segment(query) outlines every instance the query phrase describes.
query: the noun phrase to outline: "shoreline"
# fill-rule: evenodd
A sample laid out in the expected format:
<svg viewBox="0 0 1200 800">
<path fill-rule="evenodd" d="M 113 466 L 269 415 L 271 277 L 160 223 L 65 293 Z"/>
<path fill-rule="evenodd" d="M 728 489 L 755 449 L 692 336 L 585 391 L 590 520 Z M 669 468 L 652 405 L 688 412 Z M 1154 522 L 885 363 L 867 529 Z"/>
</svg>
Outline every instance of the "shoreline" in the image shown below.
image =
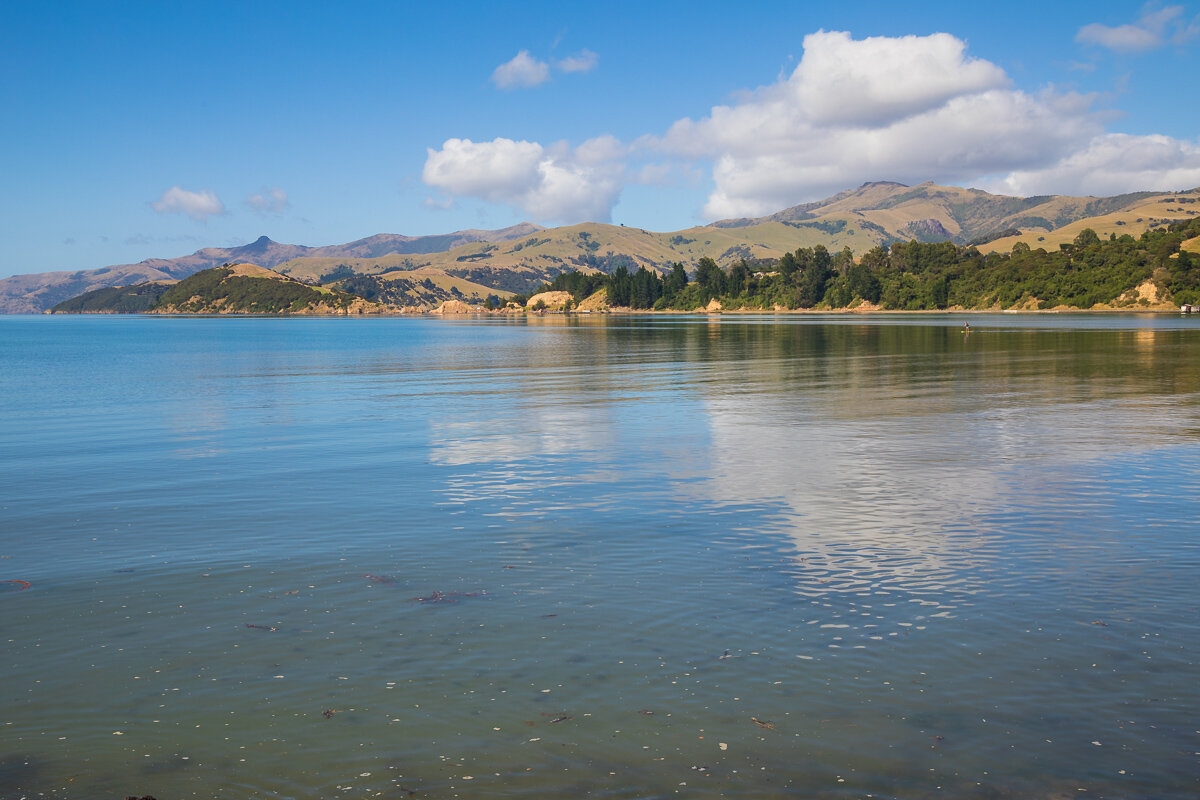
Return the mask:
<svg viewBox="0 0 1200 800">
<path fill-rule="evenodd" d="M 873 317 L 881 316 L 984 315 L 1034 316 L 1055 315 L 1094 315 L 1169 314 L 1187 317 L 1192 314 L 1173 307 L 1131 308 L 1087 308 L 1060 307 L 1051 309 L 968 309 L 960 308 L 907 310 L 903 309 L 696 309 L 692 310 L 619 308 L 581 311 L 547 310 L 488 310 L 481 308 L 453 311 L 398 309 L 388 311 L 361 313 L 322 313 L 318 312 L 274 313 L 227 312 L 221 313 L 117 312 L 110 311 L 48 312 L 2 315 L 9 317 L 32 316 L 135 316 L 166 318 L 180 317 L 201 318 L 260 318 L 307 317 L 337 319 L 444 317 L 574 317 L 658 315 L 667 316 L 850 316 Z"/>
<path fill-rule="evenodd" d="M 775 315 L 783 316 L 800 315 L 876 316 L 881 315 L 928 315 L 951 314 L 976 315 L 994 314 L 1017 315 L 1094 314 L 1189 314 L 1175 306 L 1159 305 L 1152 307 L 1109 307 L 1097 308 L 1057 307 L 1049 309 L 1003 309 L 999 308 L 973 309 L 954 307 L 943 309 L 928 309 L 838 308 L 783 309 L 721 308 L 717 309 L 701 308 L 690 310 L 666 309 L 633 309 L 626 307 L 579 311 L 552 310 L 548 309 L 536 311 L 511 309 L 490 311 L 483 309 L 461 312 L 444 312 L 428 311 L 403 313 L 407 316 L 573 316 L 614 315 Z"/>
</svg>

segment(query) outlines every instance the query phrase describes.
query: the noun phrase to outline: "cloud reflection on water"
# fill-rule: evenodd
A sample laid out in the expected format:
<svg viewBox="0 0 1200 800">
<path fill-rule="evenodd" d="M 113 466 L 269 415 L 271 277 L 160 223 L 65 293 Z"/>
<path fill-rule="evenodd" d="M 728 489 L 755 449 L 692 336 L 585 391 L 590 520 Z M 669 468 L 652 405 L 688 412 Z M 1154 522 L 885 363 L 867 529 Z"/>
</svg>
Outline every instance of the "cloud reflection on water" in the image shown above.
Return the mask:
<svg viewBox="0 0 1200 800">
<path fill-rule="evenodd" d="M 1052 527 L 1062 501 L 1043 485 L 1087 469 L 1099 459 L 1167 445 L 1195 424 L 1195 408 L 1176 402 L 1181 379 L 1200 385 L 1200 375 L 1179 375 L 1177 358 L 1156 360 L 1156 354 L 1188 345 L 1177 330 L 1074 331 L 990 329 L 981 320 L 970 337 L 950 325 L 770 324 L 728 318 L 664 323 L 633 319 L 571 325 L 556 319 L 527 344 L 522 372 L 489 386 L 486 375 L 477 375 L 486 391 L 513 394 L 499 418 L 463 414 L 430 420 L 432 462 L 456 468 L 446 492 L 463 501 L 501 500 L 501 511 L 554 517 L 556 503 L 627 509 L 627 513 L 701 515 L 725 508 L 761 509 L 740 528 L 714 528 L 709 535 L 753 545 L 764 537 L 784 536 L 795 549 L 795 561 L 784 568 L 802 596 L 900 591 L 914 598 L 961 599 L 996 584 L 996 568 L 1023 545 L 1013 542 L 1012 509 Z M 1152 432 L 1141 423 L 1147 414 L 1159 421 Z"/>
</svg>

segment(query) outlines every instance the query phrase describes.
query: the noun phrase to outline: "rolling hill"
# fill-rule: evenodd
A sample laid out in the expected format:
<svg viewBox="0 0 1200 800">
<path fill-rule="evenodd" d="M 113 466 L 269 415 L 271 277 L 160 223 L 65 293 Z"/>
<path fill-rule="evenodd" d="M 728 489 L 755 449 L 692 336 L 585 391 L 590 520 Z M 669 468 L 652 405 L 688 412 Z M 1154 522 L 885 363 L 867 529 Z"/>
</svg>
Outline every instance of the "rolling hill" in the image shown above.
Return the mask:
<svg viewBox="0 0 1200 800">
<path fill-rule="evenodd" d="M 241 248 L 209 248 L 179 259 L 157 259 L 98 270 L 16 276 L 0 281 L 0 313 L 40 312 L 61 301 L 97 288 L 179 278 L 224 263 L 247 260 L 308 282 L 333 285 L 367 275 L 376 295 L 428 305 L 449 295 L 477 302 L 486 294 L 522 293 L 568 270 L 611 272 L 622 265 L 665 272 L 677 260 L 690 268 L 700 257 L 711 257 L 724 267 L 743 259 L 775 259 L 797 248 L 820 244 L 835 252 L 847 246 L 858 257 L 875 247 L 909 240 L 974 245 L 984 252 L 1008 252 L 1019 240 L 1035 248 L 1054 249 L 1073 240 L 1085 226 L 1106 237 L 1110 233 L 1139 235 L 1147 229 L 1200 215 L 1200 189 L 1183 192 L 1142 192 L 1102 198 L 1054 196 L 1020 198 L 928 183 L 913 186 L 875 181 L 818 202 L 801 204 L 762 218 L 732 219 L 672 232 L 656 232 L 626 226 L 590 223 L 547 229 L 526 223 L 497 231 L 468 230 L 439 236 L 413 237 L 382 234 L 342 245 L 315 247 L 280 244 L 264 237 Z"/>
<path fill-rule="evenodd" d="M 372 314 L 391 313 L 394 309 L 351 294 L 319 286 L 312 286 L 251 263 L 235 263 L 200 271 L 166 287 L 152 303 L 139 311 L 162 314 Z M 99 305 L 106 299 L 102 290 L 57 306 L 51 311 L 70 313 L 75 303 L 91 296 L 94 300 L 92 311 L 104 311 Z M 144 285 L 129 287 L 125 293 L 109 298 L 109 302 L 128 302 L 131 297 L 135 297 Z"/>
<path fill-rule="evenodd" d="M 641 265 L 664 273 L 677 260 L 689 266 L 705 255 L 726 266 L 739 260 L 775 259 L 799 247 L 825 246 L 833 252 L 848 246 L 855 255 L 900 241 L 939 242 L 975 245 L 982 251 L 1009 250 L 1017 240 L 1048 249 L 1071 241 L 1086 226 L 1105 236 L 1111 232 L 1137 235 L 1151 227 L 1189 218 L 1200 212 L 1200 190 L 1178 193 L 1139 193 L 1106 198 L 1048 197 L 1018 198 L 993 195 L 983 191 L 925 184 L 910 187 L 895 183 L 871 183 L 820 202 L 796 206 L 764 218 L 727 220 L 675 232 L 659 233 L 638 228 L 590 223 L 543 230 L 508 242 L 470 242 L 442 252 L 391 255 L 365 259 L 299 257 L 277 266 L 282 273 L 319 281 L 350 272 L 392 278 L 416 271 L 436 271 L 486 286 L 518 292 L 570 269 L 611 271 L 623 263 L 632 271 Z"/>
<path fill-rule="evenodd" d="M 426 253 L 475 241 L 504 241 L 542 230 L 529 222 L 494 231 L 465 230 L 443 235 L 412 237 L 395 234 L 380 234 L 340 245 L 313 247 L 277 243 L 265 236 L 247 245 L 230 248 L 205 248 L 183 257 L 172 259 L 150 259 L 134 264 L 119 265 L 95 269 L 17 275 L 0 281 L 0 313 L 40 313 L 63 301 L 96 289 L 167 280 L 178 280 L 200 271 L 229 263 L 249 262 L 268 268 L 301 256 L 324 258 L 366 258 L 385 253 Z"/>
</svg>

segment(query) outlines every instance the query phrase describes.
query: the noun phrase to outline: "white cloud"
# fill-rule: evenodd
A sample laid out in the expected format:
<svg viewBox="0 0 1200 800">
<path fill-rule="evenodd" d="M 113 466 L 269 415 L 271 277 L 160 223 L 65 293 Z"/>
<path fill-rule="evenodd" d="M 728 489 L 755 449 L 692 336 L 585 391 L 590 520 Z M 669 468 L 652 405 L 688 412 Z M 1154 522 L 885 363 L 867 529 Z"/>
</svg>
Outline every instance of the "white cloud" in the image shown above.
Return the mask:
<svg viewBox="0 0 1200 800">
<path fill-rule="evenodd" d="M 453 139 L 444 142 L 441 150 L 427 149 L 427 159 L 422 175 L 424 182 L 451 194 L 476 197 L 493 202 L 503 203 L 533 190 L 538 182 L 538 166 L 544 154 L 542 146 L 537 143 L 499 138 L 489 142 L 476 143 L 468 139 Z"/>
<path fill-rule="evenodd" d="M 280 215 L 290 207 L 290 203 L 286 191 L 278 187 L 272 187 L 257 194 L 247 196 L 247 202 L 253 209 L 261 214 Z"/>
<path fill-rule="evenodd" d="M 598 62 L 598 57 L 596 53 L 585 48 L 578 53 L 558 61 L 555 64 L 556 68 L 564 72 L 589 72 L 597 66 Z"/>
<path fill-rule="evenodd" d="M 870 180 L 892 180 L 912 184 L 929 180 L 957 184 L 1025 187 L 1034 192 L 1088 193 L 1092 187 L 1111 186 L 1111 193 L 1160 186 L 1187 185 L 1192 145 L 1167 138 L 1106 136 L 1103 116 L 1092 108 L 1092 97 L 1048 89 L 1035 94 L 1012 89 L 1005 71 L 988 61 L 966 57 L 965 43 L 947 34 L 854 40 L 847 33 L 821 32 L 805 37 L 803 57 L 791 75 L 747 94 L 735 104 L 714 107 L 707 118 L 678 120 L 661 139 L 641 143 L 679 156 L 712 160 L 714 188 L 703 211 L 707 219 L 764 215 L 807 200 L 819 199 Z M 1085 164 L 1105 163 L 1106 177 L 1089 175 Z M 1122 168 L 1123 163 L 1143 164 L 1138 169 Z"/>
<path fill-rule="evenodd" d="M 1183 6 L 1167 6 L 1157 10 L 1148 5 L 1146 11 L 1136 23 L 1112 26 L 1096 23 L 1087 24 L 1077 32 L 1076 41 L 1082 44 L 1097 45 L 1121 53 L 1132 53 L 1143 52 L 1163 46 L 1170 40 L 1173 44 L 1182 44 L 1195 36 L 1200 29 L 1195 21 L 1187 25 L 1182 21 Z"/>
<path fill-rule="evenodd" d="M 805 37 L 803 57 L 791 75 L 748 95 L 740 104 L 714 107 L 708 117 L 699 121 L 684 118 L 673 125 L 658 146 L 684 156 L 713 159 L 715 188 L 703 212 L 710 218 L 763 215 L 805 200 L 817 199 L 869 180 L 963 182 L 980 176 L 1052 164 L 1102 131 L 1084 96 L 1049 92 L 1033 95 L 1011 89 L 1004 71 L 990 62 L 966 57 L 964 43 L 947 34 L 854 40 L 846 33 L 822 31 Z"/>
<path fill-rule="evenodd" d="M 739 94 L 733 103 L 716 106 L 703 119 L 679 119 L 661 136 L 641 136 L 628 146 L 607 135 L 576 147 L 499 138 L 484 143 L 455 138 L 428 152 L 422 179 L 451 198 L 471 197 L 516 208 L 538 221 L 608 220 L 624 184 L 695 184 L 699 167 L 710 168 L 713 186 L 702 212 L 707 219 L 765 215 L 801 202 L 824 198 L 867 181 L 891 180 L 914 185 L 929 180 L 1019 194 L 1111 194 L 1148 189 L 1173 189 L 1200 186 L 1200 143 L 1159 136 L 1128 136 L 1105 130 L 1114 115 L 1096 109 L 1094 97 L 1049 87 L 1037 92 L 1017 90 L 1001 66 L 969 55 L 965 43 L 950 34 L 853 39 L 849 33 L 820 31 L 805 37 L 801 61 L 773 84 Z M 1164 36 L 1187 33 L 1177 6 L 1143 14 L 1141 25 Z"/>
<path fill-rule="evenodd" d="M 515 57 L 497 67 L 492 73 L 491 80 L 501 89 L 512 89 L 536 86 L 547 81 L 549 77 L 549 64 L 533 58 L 527 50 L 521 50 Z"/>
<path fill-rule="evenodd" d="M 491 80 L 497 87 L 505 90 L 538 86 L 548 81 L 551 76 L 551 65 L 530 55 L 529 50 L 521 50 L 514 58 L 496 68 L 492 73 Z M 577 53 L 560 60 L 553 61 L 553 69 L 566 73 L 587 73 L 598 65 L 598 54 L 585 48 Z"/>
<path fill-rule="evenodd" d="M 803 107 L 809 119 L 820 124 L 856 124 L 881 125 L 937 108 L 955 97 L 1007 86 L 1009 82 L 1002 69 L 984 60 L 964 58 L 965 42 L 943 32 L 924 37 L 910 36 L 895 38 L 875 37 L 854 41 L 847 32 L 821 32 L 805 37 L 805 55 L 789 80 L 779 90 L 785 94 L 784 100 L 791 100 Z"/>
<path fill-rule="evenodd" d="M 1160 46 L 1163 42 L 1162 38 L 1151 31 L 1131 24 L 1112 27 L 1096 23 L 1092 23 L 1080 29 L 1076 37 L 1078 43 L 1099 45 L 1118 52 L 1139 52 Z"/>
<path fill-rule="evenodd" d="M 223 204 L 213 192 L 206 190 L 195 192 L 185 190 L 178 186 L 174 186 L 164 192 L 158 200 L 151 203 L 154 210 L 160 213 L 182 213 L 196 220 L 204 220 L 211 216 L 226 213 Z"/>
<path fill-rule="evenodd" d="M 546 147 L 539 143 L 501 138 L 477 143 L 467 139 L 448 139 L 439 150 L 429 149 L 422 177 L 425 183 L 452 196 L 467 196 L 517 208 L 535 220 L 565 222 L 596 221 L 607 222 L 622 186 L 626 148 L 610 135 L 587 140 L 574 150 L 562 143 Z"/>
<path fill-rule="evenodd" d="M 1016 170 L 1001 180 L 986 187 L 996 191 L 1024 196 L 1060 192 L 1068 186 L 1073 194 L 1105 196 L 1136 190 L 1183 190 L 1200 186 L 1200 142 L 1188 142 L 1161 135 L 1138 136 L 1111 133 L 1096 137 L 1084 147 L 1053 164 L 1038 170 Z"/>
</svg>

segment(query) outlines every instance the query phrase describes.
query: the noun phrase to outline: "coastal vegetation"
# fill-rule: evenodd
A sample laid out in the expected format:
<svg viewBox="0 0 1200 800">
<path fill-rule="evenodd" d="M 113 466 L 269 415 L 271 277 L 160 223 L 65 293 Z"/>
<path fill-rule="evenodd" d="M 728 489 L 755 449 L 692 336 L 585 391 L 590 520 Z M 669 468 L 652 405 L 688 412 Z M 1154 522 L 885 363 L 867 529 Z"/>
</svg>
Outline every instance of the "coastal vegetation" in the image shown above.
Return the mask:
<svg viewBox="0 0 1200 800">
<path fill-rule="evenodd" d="M 377 313 L 388 310 L 387 306 L 370 302 L 356 295 L 323 287 L 308 285 L 253 264 L 239 263 L 202 270 L 177 282 L 155 282 L 93 291 L 54 306 L 49 313 L 153 313 L 176 314 L 315 314 Z"/>
<path fill-rule="evenodd" d="M 623 266 L 631 279 L 643 268 L 663 278 L 680 262 L 691 274 L 707 258 L 728 275 L 744 263 L 750 274 L 775 271 L 786 258 L 825 248 L 831 262 L 848 248 L 856 265 L 864 261 L 878 268 L 880 247 L 891 261 L 894 244 L 953 245 L 956 253 L 973 247 L 989 270 L 991 254 L 1013 256 L 1016 245 L 1055 254 L 1089 228 L 1103 241 L 1127 235 L 1137 239 L 1146 231 L 1200 217 L 1200 190 L 1136 193 L 1104 198 L 1053 196 L 1020 198 L 955 187 L 877 182 L 758 218 L 729 219 L 679 231 L 655 232 L 635 227 L 590 222 L 549 229 L 526 223 L 495 231 L 469 231 L 421 237 L 380 234 L 340 245 L 313 247 L 276 243 L 265 237 L 236 248 L 205 248 L 189 256 L 95 269 L 16 276 L 0 280 L 0 313 L 40 312 L 92 290 L 182 279 L 201 270 L 232 263 L 254 263 L 314 288 L 347 289 L 394 307 L 435 307 L 448 301 L 480 305 L 490 296 L 502 302 L 512 293 L 527 294 L 569 272 L 617 274 Z M 921 286 L 898 278 L 884 295 L 897 307 L 938 305 L 940 288 L 925 285 L 924 275 L 901 266 L 898 273 L 910 272 Z M 776 304 L 788 308 L 825 303 L 824 294 L 815 297 L 819 268 L 798 297 L 791 297 L 786 285 L 757 278 L 753 291 L 741 286 L 735 294 L 775 296 Z M 965 291 L 971 285 L 939 263 L 934 271 Z M 630 303 L 645 303 L 645 291 L 639 291 Z M 1047 290 L 1039 289 L 1030 295 L 1047 301 Z M 1085 303 L 1087 296 L 1058 293 Z M 619 302 L 623 293 L 620 279 L 615 295 Z M 1183 249 L 1200 251 L 1194 240 Z M 929 288 L 933 297 L 918 296 Z"/>
<path fill-rule="evenodd" d="M 143 283 L 127 286 L 107 287 L 87 292 L 52 306 L 49 313 L 144 313 L 154 306 L 171 287 L 172 282 L 160 282 Z"/>
<path fill-rule="evenodd" d="M 798 248 L 777 258 L 739 259 L 726 268 L 705 255 L 689 269 L 680 261 L 663 271 L 620 263 L 609 273 L 586 268 L 561 273 L 527 294 L 467 296 L 455 285 L 440 286 L 431 278 L 354 275 L 338 279 L 331 287 L 314 286 L 248 263 L 203 270 L 170 286 L 159 283 L 93 291 L 53 307 L 55 313 L 376 313 L 444 306 L 443 313 L 522 309 L 530 311 L 617 308 L 640 310 L 825 310 L 1054 309 L 1160 309 L 1169 304 L 1200 304 L 1200 217 L 1144 231 L 1140 236 L 1111 233 L 1104 239 L 1089 227 L 1055 249 L 1034 248 L 1018 240 L 1008 253 L 983 253 L 977 246 L 912 240 L 873 247 L 857 259 L 848 246 L 832 253 L 823 245 Z"/>
<path fill-rule="evenodd" d="M 874 184 L 760 218 L 726 220 L 668 235 L 628 227 L 587 223 L 554 229 L 520 226 L 468 239 L 425 237 L 419 249 L 406 237 L 372 237 L 343 248 L 305 248 L 301 256 L 281 262 L 271 260 L 294 248 L 263 239 L 241 249 L 259 251 L 271 269 L 236 261 L 183 276 L 173 287 L 169 278 L 85 293 L 46 308 L 64 313 L 372 313 L 402 310 L 599 310 L 610 308 L 685 310 L 712 308 L 757 310 L 834 309 L 878 310 L 1111 308 L 1136 309 L 1200 303 L 1200 192 L 1140 193 L 1109 198 L 1006 198 L 964 188 Z M 38 290 L 37 298 L 49 298 L 62 288 Z M 383 252 L 402 245 L 406 252 Z"/>
<path fill-rule="evenodd" d="M 333 310 L 346 310 L 356 298 L 348 294 L 309 286 L 299 282 L 261 275 L 237 274 L 234 268 L 226 266 L 202 271 L 180 281 L 163 294 L 151 310 L 169 310 L 179 313 L 211 313 L 218 310 L 227 313 L 268 313 L 273 314 L 303 311 L 314 306 L 326 306 Z"/>
<path fill-rule="evenodd" d="M 1018 242 L 1009 253 L 983 253 L 976 247 L 944 242 L 895 242 L 889 247 L 875 246 L 857 260 L 847 246 L 835 254 L 822 245 L 800 248 L 777 259 L 739 260 L 725 270 L 709 257 L 698 259 L 691 277 L 678 261 L 666 275 L 641 267 L 632 272 L 622 264 L 610 275 L 575 271 L 560 275 L 537 291 L 568 291 L 577 303 L 603 288 L 610 306 L 637 309 L 696 310 L 717 301 L 722 308 L 789 309 L 876 307 L 889 310 L 1052 308 L 1145 307 L 1153 301 L 1138 289 L 1149 282 L 1156 296 L 1177 303 L 1200 303 L 1200 255 L 1180 248 L 1200 235 L 1200 217 L 1147 231 L 1137 237 L 1112 233 L 1104 240 L 1093 230 L 1085 227 L 1071 243 L 1049 250 Z"/>
</svg>

